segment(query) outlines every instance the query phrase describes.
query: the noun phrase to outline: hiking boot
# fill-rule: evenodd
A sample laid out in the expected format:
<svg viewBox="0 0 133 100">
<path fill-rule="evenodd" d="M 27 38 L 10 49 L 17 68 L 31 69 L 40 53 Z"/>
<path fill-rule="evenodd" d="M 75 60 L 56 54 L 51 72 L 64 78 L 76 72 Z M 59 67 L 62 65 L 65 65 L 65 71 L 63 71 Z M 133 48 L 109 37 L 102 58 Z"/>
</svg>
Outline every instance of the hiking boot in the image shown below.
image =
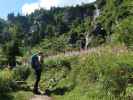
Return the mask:
<svg viewBox="0 0 133 100">
<path fill-rule="evenodd" d="M 46 95 L 50 96 L 51 92 L 50 90 L 46 89 L 44 95 Z"/>
<path fill-rule="evenodd" d="M 41 95 L 41 92 L 37 90 L 36 91 L 34 90 L 33 89 L 33 93 L 37 95 Z"/>
</svg>

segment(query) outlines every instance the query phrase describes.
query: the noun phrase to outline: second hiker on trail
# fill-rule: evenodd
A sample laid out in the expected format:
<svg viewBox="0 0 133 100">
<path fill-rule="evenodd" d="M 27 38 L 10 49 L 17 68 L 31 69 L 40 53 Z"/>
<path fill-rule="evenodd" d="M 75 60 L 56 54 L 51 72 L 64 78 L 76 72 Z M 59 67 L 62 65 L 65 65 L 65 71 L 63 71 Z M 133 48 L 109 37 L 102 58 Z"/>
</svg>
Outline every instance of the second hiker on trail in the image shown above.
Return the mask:
<svg viewBox="0 0 133 100">
<path fill-rule="evenodd" d="M 33 92 L 36 94 L 40 94 L 39 89 L 38 91 L 38 87 L 41 76 L 42 69 L 43 59 L 44 55 L 43 57 L 43 52 L 40 52 L 32 56 L 31 63 L 31 65 L 35 72 L 36 78 L 36 82 L 35 80 Z"/>
</svg>

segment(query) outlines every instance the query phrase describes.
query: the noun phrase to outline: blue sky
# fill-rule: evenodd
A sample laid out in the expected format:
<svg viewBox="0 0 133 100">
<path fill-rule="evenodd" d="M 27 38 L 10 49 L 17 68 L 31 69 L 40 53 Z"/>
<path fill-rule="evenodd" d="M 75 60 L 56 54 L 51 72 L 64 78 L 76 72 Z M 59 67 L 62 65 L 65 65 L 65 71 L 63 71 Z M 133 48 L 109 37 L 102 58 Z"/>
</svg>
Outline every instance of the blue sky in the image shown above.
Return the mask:
<svg viewBox="0 0 133 100">
<path fill-rule="evenodd" d="M 21 10 L 22 6 L 26 3 L 31 3 L 36 1 L 38 0 L 0 0 L 0 17 L 2 17 L 2 18 L 7 16 L 8 13 L 12 12 L 16 13 L 21 12 Z"/>
<path fill-rule="evenodd" d="M 49 7 L 56 6 L 54 7 L 58 6 L 62 7 L 65 6 L 69 6 L 78 4 L 85 3 L 93 2 L 96 0 L 0 0 L 0 17 L 2 18 L 6 18 L 7 14 L 12 12 L 16 13 L 14 14 L 20 13 L 24 15 L 32 13 L 34 10 L 42 8 L 49 9 L 51 8 Z"/>
</svg>

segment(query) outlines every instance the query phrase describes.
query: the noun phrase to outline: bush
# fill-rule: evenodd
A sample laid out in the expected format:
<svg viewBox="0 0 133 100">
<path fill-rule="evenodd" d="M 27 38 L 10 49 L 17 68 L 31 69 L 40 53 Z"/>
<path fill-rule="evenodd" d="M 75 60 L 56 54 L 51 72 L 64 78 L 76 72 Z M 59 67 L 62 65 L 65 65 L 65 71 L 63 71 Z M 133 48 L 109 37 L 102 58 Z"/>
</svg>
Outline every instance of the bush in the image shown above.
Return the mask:
<svg viewBox="0 0 133 100">
<path fill-rule="evenodd" d="M 13 83 L 14 85 L 13 78 L 13 72 L 7 69 L 3 70 L 0 70 L 0 95 L 6 93 L 10 92 L 12 89 Z"/>
<path fill-rule="evenodd" d="M 118 31 L 116 32 L 120 34 L 119 40 L 125 43 L 127 47 L 132 48 L 133 50 L 133 17 L 128 17 L 128 18 L 122 21 L 118 26 L 116 30 Z"/>
<path fill-rule="evenodd" d="M 110 70 L 110 72 L 106 73 L 105 77 L 104 75 L 103 85 L 104 89 L 108 92 L 107 93 L 109 92 L 116 96 L 120 96 L 121 94 L 124 95 L 125 95 L 126 91 L 126 89 L 128 86 L 128 79 L 130 75 L 132 70 L 131 67 L 132 66 L 129 66 L 123 63 L 124 64 L 117 64 L 119 65 Z"/>
<path fill-rule="evenodd" d="M 63 35 L 63 36 L 49 38 L 43 39 L 39 46 L 39 47 L 36 48 L 40 48 L 41 46 L 41 48 L 45 53 L 46 54 L 51 55 L 59 53 L 62 53 L 66 51 L 71 48 L 68 43 L 68 41 L 67 37 Z"/>
<path fill-rule="evenodd" d="M 26 66 L 19 66 L 14 69 L 14 74 L 13 75 L 15 80 L 20 81 L 25 81 L 28 77 L 29 76 L 31 71 L 30 67 Z"/>
</svg>

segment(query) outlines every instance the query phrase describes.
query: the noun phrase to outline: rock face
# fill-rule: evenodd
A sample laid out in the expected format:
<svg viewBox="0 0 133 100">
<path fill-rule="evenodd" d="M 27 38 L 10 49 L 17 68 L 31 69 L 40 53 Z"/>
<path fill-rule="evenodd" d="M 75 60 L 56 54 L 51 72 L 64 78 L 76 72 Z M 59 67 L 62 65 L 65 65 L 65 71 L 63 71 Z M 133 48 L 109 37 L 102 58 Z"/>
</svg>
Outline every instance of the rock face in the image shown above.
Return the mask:
<svg viewBox="0 0 133 100">
<path fill-rule="evenodd" d="M 52 98 L 47 96 L 40 95 L 36 95 L 29 100 L 52 100 Z"/>
</svg>

